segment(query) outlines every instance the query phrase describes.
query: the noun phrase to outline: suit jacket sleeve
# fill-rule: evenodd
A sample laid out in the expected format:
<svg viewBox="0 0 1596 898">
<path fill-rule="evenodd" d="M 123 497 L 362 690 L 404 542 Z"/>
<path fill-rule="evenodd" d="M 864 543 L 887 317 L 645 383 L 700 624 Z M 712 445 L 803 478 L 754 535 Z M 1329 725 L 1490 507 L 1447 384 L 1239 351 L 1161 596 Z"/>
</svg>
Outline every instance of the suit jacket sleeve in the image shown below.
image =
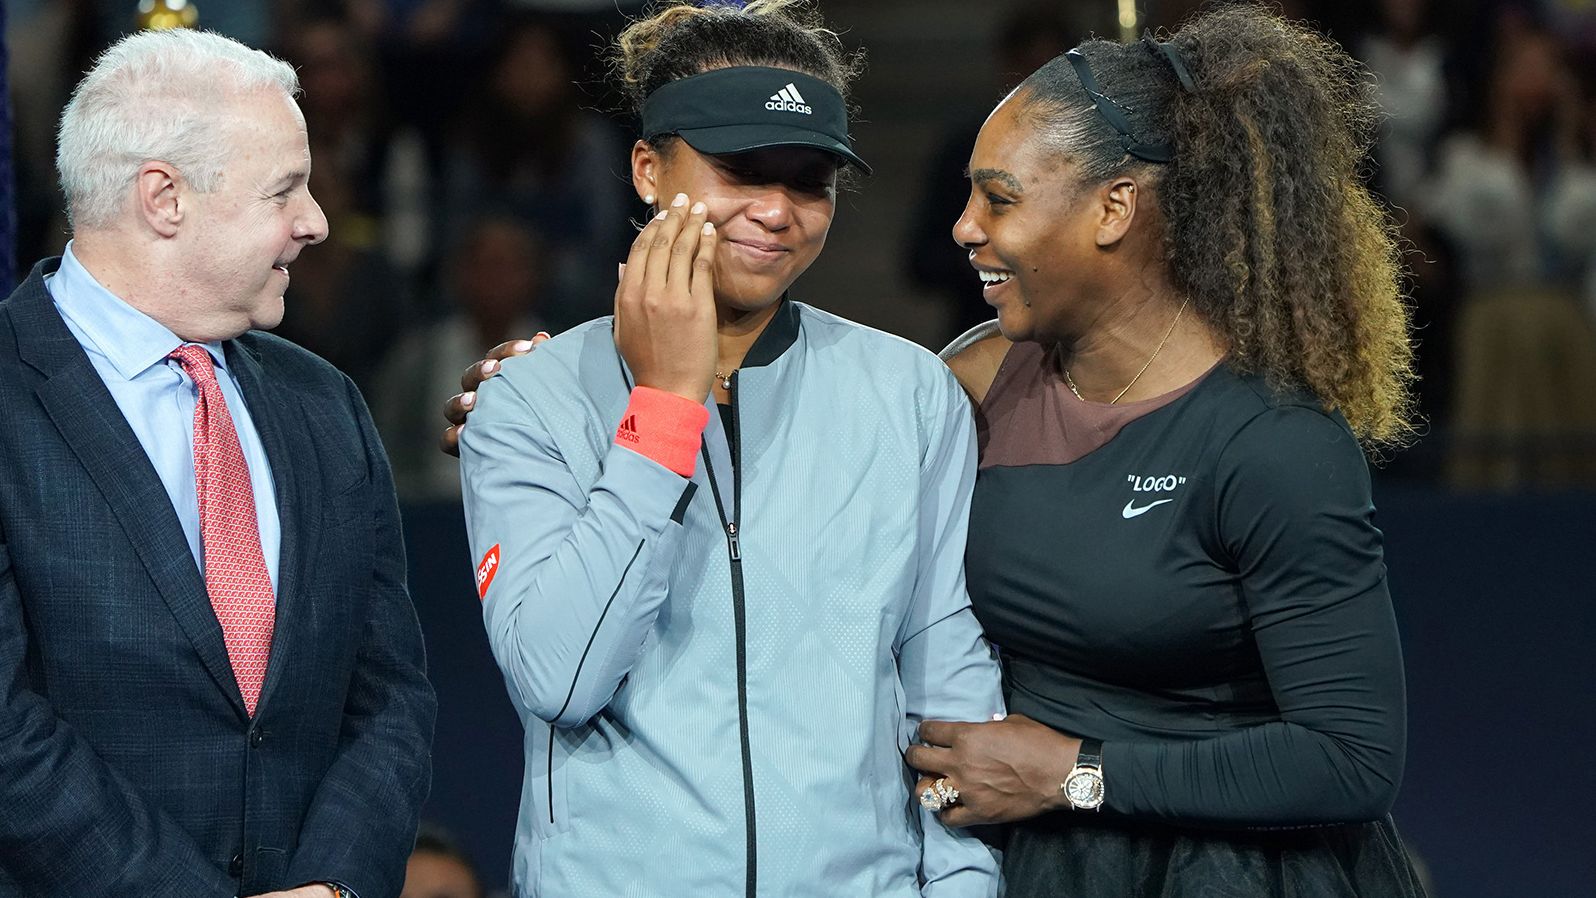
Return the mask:
<svg viewBox="0 0 1596 898">
<path fill-rule="evenodd" d="M 348 404 L 359 423 L 368 470 L 376 545 L 365 628 L 348 691 L 338 756 L 320 784 L 300 832 L 298 846 L 289 869 L 287 882 L 335 881 L 344 884 L 364 898 L 380 898 L 399 894 L 421 807 L 430 787 L 432 735 L 436 708 L 435 695 L 427 679 L 421 631 L 408 593 L 403 535 L 390 467 L 370 415 L 352 382 L 345 380 Z M 343 447 L 323 447 L 323 451 L 348 451 Z"/>
<path fill-rule="evenodd" d="M 138 895 L 233 896 L 235 886 L 201 850 L 190 835 L 109 765 L 30 687 L 27 669 L 28 631 L 4 535 L 0 533 L 0 892 L 8 879 L 28 895 L 118 896 Z"/>
</svg>

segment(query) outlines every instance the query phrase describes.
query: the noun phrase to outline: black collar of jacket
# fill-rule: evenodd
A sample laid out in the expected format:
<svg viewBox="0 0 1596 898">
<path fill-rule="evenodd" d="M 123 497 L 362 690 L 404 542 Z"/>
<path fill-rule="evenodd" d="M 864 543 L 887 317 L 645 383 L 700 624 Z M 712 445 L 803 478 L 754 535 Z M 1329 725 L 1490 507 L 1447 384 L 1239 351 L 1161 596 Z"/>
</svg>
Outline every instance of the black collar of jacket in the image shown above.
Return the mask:
<svg viewBox="0 0 1596 898">
<path fill-rule="evenodd" d="M 798 307 L 785 293 L 772 319 L 746 354 L 739 368 L 744 369 L 769 365 L 786 352 L 797 340 L 800 326 Z"/>
</svg>

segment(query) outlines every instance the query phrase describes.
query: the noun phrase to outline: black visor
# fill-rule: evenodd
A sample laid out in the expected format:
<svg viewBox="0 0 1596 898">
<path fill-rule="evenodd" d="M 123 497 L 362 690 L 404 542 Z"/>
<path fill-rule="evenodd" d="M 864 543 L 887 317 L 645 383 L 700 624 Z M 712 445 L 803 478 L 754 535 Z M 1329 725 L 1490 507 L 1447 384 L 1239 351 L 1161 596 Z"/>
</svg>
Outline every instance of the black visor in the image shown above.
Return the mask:
<svg viewBox="0 0 1596 898">
<path fill-rule="evenodd" d="M 642 128 L 645 140 L 674 133 L 702 154 L 725 155 L 778 146 L 807 146 L 830 152 L 869 175 L 871 169 L 853 150 L 847 132 L 847 111 L 840 93 L 828 83 L 799 72 L 779 68 L 738 66 L 718 69 L 667 83 L 650 94 L 644 102 Z"/>
</svg>

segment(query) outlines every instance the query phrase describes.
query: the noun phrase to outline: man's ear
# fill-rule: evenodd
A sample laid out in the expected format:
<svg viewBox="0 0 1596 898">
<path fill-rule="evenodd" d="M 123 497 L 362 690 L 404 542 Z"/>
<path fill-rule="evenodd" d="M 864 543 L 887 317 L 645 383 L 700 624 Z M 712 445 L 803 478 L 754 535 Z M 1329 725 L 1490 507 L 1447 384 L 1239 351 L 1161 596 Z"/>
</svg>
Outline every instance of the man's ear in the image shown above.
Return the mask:
<svg viewBox="0 0 1596 898">
<path fill-rule="evenodd" d="M 134 180 L 134 198 L 140 218 L 151 229 L 163 237 L 173 237 L 183 222 L 190 193 L 187 183 L 174 166 L 160 161 L 149 161 L 140 166 Z"/>
</svg>

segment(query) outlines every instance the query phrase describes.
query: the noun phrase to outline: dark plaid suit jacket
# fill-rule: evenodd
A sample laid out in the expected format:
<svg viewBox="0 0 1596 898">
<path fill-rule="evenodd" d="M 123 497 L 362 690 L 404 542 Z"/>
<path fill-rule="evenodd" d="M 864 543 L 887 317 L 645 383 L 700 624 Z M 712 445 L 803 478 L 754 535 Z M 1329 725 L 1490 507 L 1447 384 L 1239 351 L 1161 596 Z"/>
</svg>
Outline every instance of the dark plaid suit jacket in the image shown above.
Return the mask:
<svg viewBox="0 0 1596 898">
<path fill-rule="evenodd" d="M 341 881 L 366 898 L 397 896 L 428 784 L 435 697 L 425 677 L 421 636 L 407 592 L 399 516 L 386 457 L 355 387 L 330 365 L 288 342 L 254 331 L 226 344 L 227 356 L 271 462 L 283 531 L 274 648 L 255 720 L 247 717 L 205 587 L 162 483 L 112 397 L 54 307 L 41 278 L 59 262 L 47 259 L 0 307 L 0 896 L 244 896 L 319 880 Z"/>
</svg>

